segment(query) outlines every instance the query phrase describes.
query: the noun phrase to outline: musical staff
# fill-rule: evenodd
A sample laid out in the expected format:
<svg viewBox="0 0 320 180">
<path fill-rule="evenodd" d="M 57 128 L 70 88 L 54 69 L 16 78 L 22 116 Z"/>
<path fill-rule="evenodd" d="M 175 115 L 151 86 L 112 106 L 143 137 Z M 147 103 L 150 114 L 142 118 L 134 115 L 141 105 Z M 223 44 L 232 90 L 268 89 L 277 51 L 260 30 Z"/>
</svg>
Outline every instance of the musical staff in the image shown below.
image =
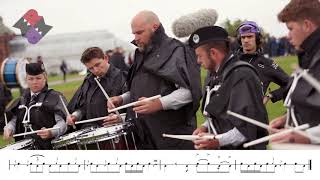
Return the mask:
<svg viewBox="0 0 320 180">
<path fill-rule="evenodd" d="M 9 160 L 9 171 L 23 170 L 30 173 L 108 173 L 129 173 L 127 174 L 136 173 L 147 173 L 156 171 L 164 173 L 168 171 L 179 171 L 185 173 L 261 173 L 275 173 L 279 171 L 288 171 L 292 173 L 304 173 L 308 171 L 312 171 L 312 159 L 298 162 L 296 161 L 285 161 L 272 159 L 270 162 L 253 162 L 247 161 L 245 162 L 234 159 L 230 157 L 224 159 L 220 158 L 199 158 L 189 162 L 178 161 L 170 160 L 172 161 L 157 159 L 146 161 L 145 159 L 140 161 L 124 160 L 122 161 L 117 158 L 115 161 L 109 160 L 96 160 L 80 159 L 76 158 L 59 160 L 59 158 L 52 160 L 41 154 L 37 154 L 29 157 L 30 158 L 19 160 Z"/>
</svg>

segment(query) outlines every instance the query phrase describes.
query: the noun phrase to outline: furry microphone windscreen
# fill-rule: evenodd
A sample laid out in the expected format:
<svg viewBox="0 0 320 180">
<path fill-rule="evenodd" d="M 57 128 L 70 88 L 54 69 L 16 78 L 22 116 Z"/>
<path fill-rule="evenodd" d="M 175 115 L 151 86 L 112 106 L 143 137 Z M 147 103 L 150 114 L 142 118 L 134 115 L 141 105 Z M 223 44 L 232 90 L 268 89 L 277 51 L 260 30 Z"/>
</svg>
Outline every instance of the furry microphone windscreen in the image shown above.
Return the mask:
<svg viewBox="0 0 320 180">
<path fill-rule="evenodd" d="M 201 9 L 196 12 L 192 13 L 182 16 L 174 21 L 172 25 L 172 30 L 174 34 L 176 37 L 181 38 L 186 37 L 190 35 L 195 31 L 200 28 L 210 26 L 214 26 L 218 18 L 218 13 L 213 9 Z"/>
</svg>

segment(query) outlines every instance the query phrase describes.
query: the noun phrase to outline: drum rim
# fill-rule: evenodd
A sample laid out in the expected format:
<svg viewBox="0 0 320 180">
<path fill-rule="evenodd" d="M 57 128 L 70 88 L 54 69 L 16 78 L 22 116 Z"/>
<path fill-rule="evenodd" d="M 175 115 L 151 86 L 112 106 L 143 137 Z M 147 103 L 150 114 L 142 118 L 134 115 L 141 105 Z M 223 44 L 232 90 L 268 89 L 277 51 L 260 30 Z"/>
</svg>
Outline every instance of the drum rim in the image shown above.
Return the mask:
<svg viewBox="0 0 320 180">
<path fill-rule="evenodd" d="M 2 82 L 5 86 L 6 87 L 8 88 L 4 80 L 4 69 L 5 65 L 9 58 L 5 58 L 7 59 L 4 59 L 3 63 L 2 61 L 0 72 L 1 72 L 0 75 L 0 82 Z"/>
<path fill-rule="evenodd" d="M 17 144 L 25 141 L 29 143 L 27 143 L 27 145 L 22 146 L 19 147 L 23 147 L 21 148 L 20 149 L 24 148 L 24 147 L 28 147 L 26 146 L 28 145 L 32 145 L 30 146 L 34 145 L 35 141 L 35 140 L 31 138 L 27 138 L 22 140 L 21 140 L 14 143 L 9 144 L 7 145 L 3 148 L 1 149 L 6 150 L 20 150 L 18 149 L 6 149 L 11 146 L 17 145 Z M 31 142 L 28 142 L 29 140 Z"/>
<path fill-rule="evenodd" d="M 16 78 L 20 86 L 25 89 L 25 88 L 29 88 L 28 87 L 26 80 L 23 84 L 22 80 L 18 75 L 18 73 L 17 73 L 16 74 Z M 18 59 L 16 67 L 16 72 L 17 72 L 17 70 L 20 70 L 18 69 L 20 65 L 19 62 L 19 61 Z M 24 58 L 24 59 L 21 60 L 26 62 L 26 64 L 24 65 L 29 64 L 29 61 Z M 26 66 L 25 69 L 26 71 Z"/>
<path fill-rule="evenodd" d="M 107 133 L 112 134 L 113 134 L 124 131 L 127 129 L 126 124 L 122 123 L 118 123 L 120 124 L 116 124 L 111 126 L 105 126 L 97 128 L 94 130 L 105 129 L 115 129 L 115 131 L 109 132 L 111 131 L 107 131 Z M 117 128 L 118 126 L 120 128 Z M 114 128 L 115 126 L 116 128 Z"/>
<path fill-rule="evenodd" d="M 77 138 L 76 137 L 72 137 L 74 138 L 62 141 L 58 141 L 54 142 L 52 141 L 51 143 L 54 148 L 56 148 L 65 147 L 73 144 L 77 144 L 78 142 Z"/>
</svg>

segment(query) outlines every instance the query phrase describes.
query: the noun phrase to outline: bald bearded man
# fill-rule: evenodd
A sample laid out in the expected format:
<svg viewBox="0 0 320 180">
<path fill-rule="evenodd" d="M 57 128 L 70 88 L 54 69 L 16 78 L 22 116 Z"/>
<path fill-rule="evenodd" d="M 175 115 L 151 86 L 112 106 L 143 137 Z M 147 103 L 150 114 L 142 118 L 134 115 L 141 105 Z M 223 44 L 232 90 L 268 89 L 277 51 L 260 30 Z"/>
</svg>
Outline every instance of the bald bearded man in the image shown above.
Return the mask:
<svg viewBox="0 0 320 180">
<path fill-rule="evenodd" d="M 200 80 L 200 69 L 196 64 L 194 51 L 179 41 L 167 36 L 163 27 L 157 15 L 150 11 L 140 11 L 132 20 L 131 26 L 133 34 L 135 38 L 132 43 L 137 46 L 134 63 L 129 71 L 128 80 L 129 91 L 121 96 L 112 97 L 112 102 L 117 106 L 132 102 L 156 95 L 160 94 L 162 97 L 156 100 L 142 102 L 132 108 L 128 109 L 127 118 L 133 120 L 136 127 L 137 143 L 139 149 L 193 149 L 192 142 L 162 138 L 162 133 L 175 134 L 191 134 L 196 125 L 196 112 L 199 106 L 199 101 L 201 97 Z"/>
</svg>

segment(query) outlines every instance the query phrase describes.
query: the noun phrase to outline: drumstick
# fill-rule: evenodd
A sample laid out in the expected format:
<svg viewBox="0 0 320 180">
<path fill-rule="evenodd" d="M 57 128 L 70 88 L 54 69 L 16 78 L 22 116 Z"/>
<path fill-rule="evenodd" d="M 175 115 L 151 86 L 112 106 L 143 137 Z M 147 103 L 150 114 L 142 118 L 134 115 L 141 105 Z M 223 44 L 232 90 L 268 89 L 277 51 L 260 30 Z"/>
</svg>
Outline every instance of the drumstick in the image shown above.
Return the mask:
<svg viewBox="0 0 320 180">
<path fill-rule="evenodd" d="M 228 110 L 227 113 L 228 114 L 232 116 L 236 117 L 242 120 L 250 123 L 265 129 L 268 130 L 269 130 L 275 133 L 275 132 L 279 132 L 279 130 L 271 127 L 266 124 L 262 123 L 258 121 L 244 116 L 237 113 L 235 113 L 231 111 Z"/>
<path fill-rule="evenodd" d="M 161 98 L 161 95 L 155 95 L 157 96 L 153 96 L 139 101 L 134 102 L 118 107 L 111 110 L 108 110 L 109 113 L 123 109 L 134 106 L 139 103 L 142 102 L 150 100 L 158 99 Z"/>
<path fill-rule="evenodd" d="M 230 111 L 228 109 L 227 114 L 228 114 L 236 117 L 240 119 L 253 124 L 260 127 L 265 129 L 268 130 L 272 131 L 274 133 L 280 132 L 280 130 L 278 129 L 272 128 L 269 126 L 265 124 L 250 118 L 244 116 Z M 307 134 L 299 130 L 293 130 L 303 136 L 308 137 L 306 138 L 310 138 Z"/>
<path fill-rule="evenodd" d="M 309 124 L 303 124 L 303 125 L 295 127 L 296 128 L 287 129 L 277 133 L 257 139 L 248 143 L 246 143 L 242 146 L 245 148 L 247 148 L 247 147 L 262 143 L 276 137 L 284 135 L 292 132 L 298 130 L 303 130 L 309 128 Z"/>
<path fill-rule="evenodd" d="M 4 113 L 5 125 L 9 124 L 8 123 L 7 117 L 6 113 Z"/>
<path fill-rule="evenodd" d="M 198 140 L 209 140 L 218 139 L 221 137 L 218 135 L 206 135 L 202 136 L 196 135 L 178 135 L 166 134 L 161 135 L 164 137 L 178 139 L 191 141 Z"/>
<path fill-rule="evenodd" d="M 94 118 L 86 120 L 80 121 L 75 122 L 75 124 L 79 124 L 93 122 L 103 120 L 107 118 L 109 116 L 104 116 L 102 117 Z M 120 114 L 120 116 L 122 116 L 126 114 L 127 113 L 124 113 Z"/>
<path fill-rule="evenodd" d="M 27 135 L 34 134 L 44 130 L 50 130 L 51 131 L 52 130 L 59 129 L 59 127 L 53 127 L 55 128 L 51 128 L 39 130 L 29 132 L 17 134 L 13 135 L 13 137 L 15 137 Z"/>
<path fill-rule="evenodd" d="M 96 77 L 94 78 L 97 84 L 101 90 L 108 101 L 114 108 L 115 106 L 110 99 L 110 97 L 109 96 L 100 83 L 98 79 L 98 77 Z M 124 119 L 122 119 L 119 112 L 117 111 L 116 110 L 116 114 L 124 123 Z"/>
<path fill-rule="evenodd" d="M 61 95 L 59 95 L 60 99 L 65 110 L 67 114 L 67 116 L 70 116 L 70 113 L 67 108 L 65 103 L 64 103 L 63 99 Z M 73 129 L 76 129 L 76 126 L 74 125 L 72 125 Z"/>
</svg>

